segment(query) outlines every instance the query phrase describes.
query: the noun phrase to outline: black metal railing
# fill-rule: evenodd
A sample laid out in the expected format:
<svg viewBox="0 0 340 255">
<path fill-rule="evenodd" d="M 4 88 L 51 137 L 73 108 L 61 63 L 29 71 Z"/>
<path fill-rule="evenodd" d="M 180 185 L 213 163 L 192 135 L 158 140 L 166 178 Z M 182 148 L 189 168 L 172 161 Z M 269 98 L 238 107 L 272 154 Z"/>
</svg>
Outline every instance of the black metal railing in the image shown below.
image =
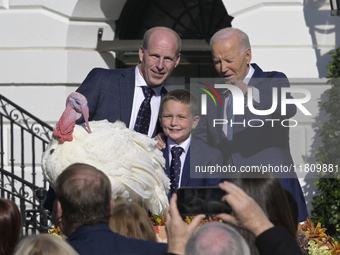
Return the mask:
<svg viewBox="0 0 340 255">
<path fill-rule="evenodd" d="M 0 96 L 0 193 L 0 197 L 6 198 L 12 200 L 18 205 L 22 215 L 23 225 L 23 235 L 39 233 L 46 233 L 51 226 L 50 221 L 50 214 L 42 205 L 42 201 L 47 191 L 47 182 L 43 175 L 40 167 L 42 154 L 50 140 L 53 128 L 40 120 L 16 104 L 1 95 Z"/>
</svg>

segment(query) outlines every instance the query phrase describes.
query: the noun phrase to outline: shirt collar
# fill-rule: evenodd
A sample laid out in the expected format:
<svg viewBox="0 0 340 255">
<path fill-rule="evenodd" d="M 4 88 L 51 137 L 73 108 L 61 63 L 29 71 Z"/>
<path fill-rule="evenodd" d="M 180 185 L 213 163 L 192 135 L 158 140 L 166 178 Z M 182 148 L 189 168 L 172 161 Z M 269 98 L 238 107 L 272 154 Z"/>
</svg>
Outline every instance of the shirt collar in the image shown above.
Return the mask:
<svg viewBox="0 0 340 255">
<path fill-rule="evenodd" d="M 144 79 L 141 75 L 139 71 L 138 64 L 135 69 L 135 86 L 138 87 L 147 86 L 147 85 Z M 155 93 L 158 97 L 159 96 L 161 95 L 161 91 L 164 85 L 164 83 L 162 83 L 161 86 L 155 87 L 157 88 L 152 88 L 152 89 Z"/>
<path fill-rule="evenodd" d="M 190 145 L 191 139 L 191 133 L 188 138 L 182 143 L 179 145 L 178 145 L 169 138 L 167 138 L 167 142 L 169 150 L 170 151 L 172 147 L 177 146 L 177 147 L 181 147 L 183 148 L 183 152 L 186 153 L 187 153 L 188 150 Z"/>
<path fill-rule="evenodd" d="M 244 79 L 243 82 L 247 84 L 248 85 L 250 79 L 253 75 L 255 71 L 255 69 L 250 65 L 249 65 L 250 67 L 247 75 Z"/>
</svg>

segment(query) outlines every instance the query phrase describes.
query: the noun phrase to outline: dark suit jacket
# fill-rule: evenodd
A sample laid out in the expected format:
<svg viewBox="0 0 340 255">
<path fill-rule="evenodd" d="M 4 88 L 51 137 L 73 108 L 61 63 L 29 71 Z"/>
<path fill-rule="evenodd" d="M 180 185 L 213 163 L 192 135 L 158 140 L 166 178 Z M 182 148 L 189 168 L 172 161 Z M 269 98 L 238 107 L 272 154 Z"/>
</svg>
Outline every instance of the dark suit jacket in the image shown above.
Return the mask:
<svg viewBox="0 0 340 255">
<path fill-rule="evenodd" d="M 271 121 L 265 121 L 265 119 L 288 119 L 296 114 L 296 105 L 288 105 L 287 110 L 287 116 L 280 116 L 281 106 L 272 114 L 263 116 L 252 114 L 247 106 L 244 115 L 234 115 L 234 123 L 243 123 L 233 125 L 233 138 L 231 142 L 227 140 L 220 124 L 213 127 L 213 119 L 223 119 L 224 107 L 216 107 L 213 101 L 208 99 L 208 110 L 207 115 L 202 116 L 195 135 L 207 143 L 222 149 L 226 162 L 237 167 L 269 164 L 274 165 L 283 164 L 288 165 L 293 164 L 289 146 L 289 128 L 283 127 L 279 121 L 274 121 L 274 128 Z M 283 73 L 275 72 L 263 72 L 257 65 L 253 64 L 255 71 L 252 78 L 250 80 L 249 85 L 258 88 L 260 93 L 260 104 L 257 108 L 261 110 L 269 109 L 272 104 L 272 99 L 271 94 L 274 87 L 278 87 L 279 97 L 280 98 L 281 87 L 289 87 L 289 83 L 286 77 Z M 250 125 L 255 126 L 264 126 L 260 127 L 249 127 L 247 124 L 249 120 L 259 120 L 257 121 L 251 121 Z M 226 95 L 220 95 L 224 99 Z M 280 106 L 280 99 L 277 104 Z M 287 97 L 291 98 L 289 93 Z"/>
<path fill-rule="evenodd" d="M 296 239 L 292 237 L 288 231 L 284 227 L 280 226 L 275 226 L 267 230 L 262 233 L 256 238 L 255 243 L 261 255 L 303 255 L 301 249 L 297 243 Z M 168 252 L 164 255 L 176 255 L 176 254 Z"/>
<path fill-rule="evenodd" d="M 233 138 L 230 142 L 226 137 L 222 129 L 222 125 L 213 126 L 213 119 L 223 119 L 224 107 L 216 107 L 213 101 L 208 96 L 207 105 L 207 115 L 202 116 L 197 129 L 194 135 L 205 142 L 220 149 L 223 154 L 224 162 L 235 167 L 239 170 L 243 167 L 252 166 L 286 166 L 291 171 L 286 173 L 277 173 L 284 188 L 291 192 L 297 200 L 299 207 L 299 218 L 301 221 L 305 220 L 308 214 L 304 197 L 299 183 L 296 174 L 293 170 L 293 162 L 290 151 L 289 140 L 289 127 L 285 127 L 280 124 L 282 120 L 291 118 L 295 115 L 297 110 L 295 105 L 287 105 L 285 117 L 281 115 L 281 89 L 290 86 L 287 78 L 282 72 L 263 72 L 256 64 L 252 64 L 255 70 L 253 76 L 247 85 L 258 88 L 260 95 L 260 103 L 257 107 L 258 110 L 263 110 L 270 109 L 272 105 L 272 94 L 273 88 L 278 88 L 277 104 L 277 108 L 272 114 L 262 116 L 253 114 L 246 106 L 243 115 L 234 115 Z M 277 119 L 280 121 L 264 121 L 267 119 Z M 227 95 L 220 94 L 223 101 Z M 285 96 L 291 99 L 292 97 L 289 93 Z M 251 119 L 250 125 L 247 125 Z M 248 127 L 251 125 L 257 127 Z"/>
<path fill-rule="evenodd" d="M 86 225 L 80 227 L 68 237 L 67 242 L 81 255 L 95 255 L 93 254 L 108 255 L 116 254 L 119 255 L 145 255 L 156 254 L 162 255 L 166 253 L 167 249 L 167 245 L 164 243 L 157 243 L 157 242 L 138 240 L 140 239 L 127 238 L 116 233 L 112 232 L 108 225 L 103 223 L 92 226 Z"/>
<path fill-rule="evenodd" d="M 125 123 L 128 128 L 129 126 L 130 118 L 132 110 L 135 84 L 135 67 L 130 68 L 120 69 L 111 69 L 93 68 L 81 85 L 76 91 L 84 95 L 88 99 L 89 115 L 89 121 L 94 120 L 102 120 L 106 119 L 112 123 L 119 120 Z M 153 136 L 160 132 L 160 127 L 158 123 Z M 167 93 L 166 89 L 162 88 L 162 97 Z M 84 122 L 83 117 L 77 121 L 78 124 Z"/>
<path fill-rule="evenodd" d="M 274 255 L 272 254 L 279 255 L 302 255 L 301 249 L 297 243 L 296 238 L 290 235 L 290 234 L 284 227 L 280 226 L 276 226 L 267 230 L 262 233 L 256 238 L 255 243 L 261 255 Z"/>
<path fill-rule="evenodd" d="M 262 233 L 256 238 L 255 243 L 261 255 L 301 255 L 303 254 L 295 238 L 293 238 L 289 232 L 285 228 L 281 226 L 275 226 L 267 230 Z M 175 255 L 177 254 L 167 252 L 166 255 Z"/>
<path fill-rule="evenodd" d="M 89 113 L 89 121 L 94 120 L 102 120 L 106 119 L 113 124 L 117 119 L 125 123 L 128 128 L 129 126 L 134 96 L 135 80 L 135 67 L 131 68 L 119 69 L 111 69 L 93 68 L 81 85 L 76 91 L 80 93 L 86 97 L 88 101 Z M 47 195 L 44 200 L 43 205 L 45 208 L 51 211 L 55 197 L 55 191 L 50 187 Z M 152 136 L 155 136 L 162 131 L 158 119 L 157 120 L 157 124 L 154 132 Z M 161 94 L 162 98 L 167 93 L 166 89 L 163 87 Z M 84 119 L 82 116 L 77 122 L 77 124 L 84 123 Z"/>
<path fill-rule="evenodd" d="M 218 165 L 223 166 L 223 158 L 221 152 L 217 149 L 206 144 L 199 140 L 192 137 L 191 143 L 187 154 L 185 160 L 182 172 L 181 187 L 188 186 L 217 186 L 222 180 L 219 175 L 213 175 L 205 173 L 195 173 L 195 166 L 201 166 L 199 167 L 210 166 L 214 166 Z M 170 162 L 168 150 L 169 150 L 168 146 L 163 150 L 163 155 L 166 161 L 165 167 L 164 171 L 170 179 L 169 161 Z M 216 177 L 218 178 L 211 178 Z"/>
</svg>

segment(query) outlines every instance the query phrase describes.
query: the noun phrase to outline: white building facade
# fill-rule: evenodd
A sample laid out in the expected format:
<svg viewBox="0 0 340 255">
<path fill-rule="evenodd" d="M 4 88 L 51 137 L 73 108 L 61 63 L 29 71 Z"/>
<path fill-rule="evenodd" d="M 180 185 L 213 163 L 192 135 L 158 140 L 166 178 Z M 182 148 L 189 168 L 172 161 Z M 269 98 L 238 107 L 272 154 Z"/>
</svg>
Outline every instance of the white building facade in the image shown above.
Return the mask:
<svg viewBox="0 0 340 255">
<path fill-rule="evenodd" d="M 116 51 L 99 52 L 97 48 L 98 40 L 98 31 L 102 30 L 101 41 L 114 41 L 116 24 L 127 0 L 0 0 L 0 93 L 37 117 L 53 126 L 59 119 L 64 109 L 66 97 L 79 86 L 91 69 L 95 67 L 115 68 Z M 331 58 L 328 53 L 340 46 L 340 17 L 330 15 L 330 1 L 304 0 L 224 0 L 223 3 L 229 15 L 233 17 L 231 25 L 241 29 L 249 35 L 252 47 L 253 59 L 263 70 L 278 70 L 284 72 L 291 81 L 291 85 L 308 89 L 311 93 L 311 100 L 304 105 L 313 115 L 308 117 L 299 112 L 297 117 L 299 125 L 291 129 L 291 150 L 296 165 L 311 164 L 315 163 L 313 153 L 320 143 L 315 133 L 319 119 L 325 120 L 326 116 L 319 112 L 318 101 L 325 98 L 324 91 L 330 87 L 327 83 L 327 66 Z M 306 172 L 300 178 L 309 208 L 311 208 L 310 202 L 315 188 L 308 176 L 312 173 Z M 178 77 L 174 88 L 184 80 Z"/>
</svg>

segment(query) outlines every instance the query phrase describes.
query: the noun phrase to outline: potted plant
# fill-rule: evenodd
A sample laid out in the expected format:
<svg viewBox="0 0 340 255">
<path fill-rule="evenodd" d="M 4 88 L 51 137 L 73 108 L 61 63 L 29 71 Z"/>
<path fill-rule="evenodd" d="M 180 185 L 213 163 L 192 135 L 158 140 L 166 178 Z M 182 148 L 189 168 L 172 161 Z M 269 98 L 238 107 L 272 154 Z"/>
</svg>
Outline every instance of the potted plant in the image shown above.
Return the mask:
<svg viewBox="0 0 340 255">
<path fill-rule="evenodd" d="M 325 111 L 329 118 L 329 120 L 321 125 L 317 133 L 322 140 L 322 144 L 314 154 L 319 164 L 327 164 L 329 171 L 331 166 L 333 167 L 332 172 L 321 174 L 319 180 L 315 182 L 319 194 L 315 196 L 312 201 L 313 209 L 311 213 L 313 222 L 320 222 L 322 226 L 326 228 L 329 235 L 333 237 L 336 240 L 340 240 L 340 48 L 333 52 L 330 53 L 333 59 L 327 67 L 329 71 L 328 73 L 332 87 L 326 91 L 329 100 L 319 103 L 319 105 L 321 110 Z"/>
</svg>

